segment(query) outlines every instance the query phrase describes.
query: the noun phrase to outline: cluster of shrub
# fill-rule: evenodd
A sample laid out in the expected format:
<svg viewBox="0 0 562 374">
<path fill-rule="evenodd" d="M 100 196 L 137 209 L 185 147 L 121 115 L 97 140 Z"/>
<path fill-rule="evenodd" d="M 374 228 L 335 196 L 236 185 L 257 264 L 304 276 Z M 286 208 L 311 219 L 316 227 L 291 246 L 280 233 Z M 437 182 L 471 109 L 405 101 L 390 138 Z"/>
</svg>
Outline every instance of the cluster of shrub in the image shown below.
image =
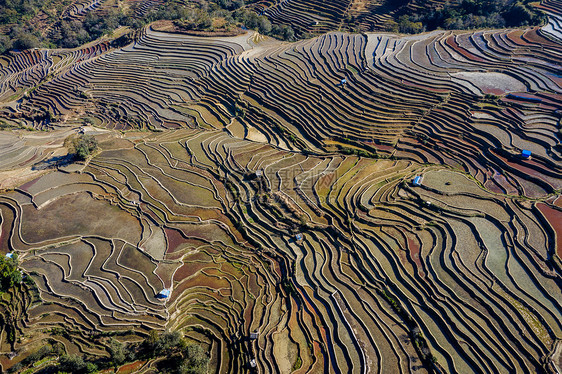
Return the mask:
<svg viewBox="0 0 562 374">
<path fill-rule="evenodd" d="M 51 14 L 58 14 L 62 11 L 65 0 L 53 0 L 43 2 L 39 0 L 0 0 L 0 27 L 5 26 L 6 33 L 0 34 L 0 54 L 10 50 L 22 50 L 40 47 L 57 48 L 74 48 L 111 33 L 120 26 L 126 26 L 136 29 L 156 20 L 175 20 L 179 26 L 192 30 L 213 32 L 217 28 L 233 29 L 240 27 L 257 30 L 261 33 L 285 40 L 295 40 L 295 31 L 288 25 L 272 25 L 266 16 L 261 16 L 246 8 L 245 0 L 220 0 L 216 1 L 204 0 L 196 2 L 177 2 L 173 0 L 166 1 L 161 6 L 152 8 L 141 17 L 136 16 L 136 5 L 126 9 L 95 10 L 89 11 L 83 19 L 58 19 L 52 15 L 42 23 L 32 22 L 32 18 L 40 11 Z M 46 24 L 53 24 L 51 31 L 46 35 L 42 33 Z M 59 11 L 52 11 L 51 6 L 55 6 Z"/>
<path fill-rule="evenodd" d="M 57 373 L 87 374 L 94 373 L 100 370 L 118 367 L 126 363 L 157 358 L 164 358 L 157 363 L 158 372 L 173 374 L 199 374 L 206 373 L 209 361 L 209 356 L 202 346 L 196 343 L 190 342 L 178 332 L 167 332 L 160 334 L 154 331 L 143 341 L 139 343 L 130 343 L 125 345 L 112 337 L 108 346 L 109 358 L 86 358 L 76 355 L 66 355 L 62 344 L 51 339 L 49 343 L 43 346 L 10 369 L 8 373 L 16 373 L 27 367 L 42 361 L 58 359 L 54 368 Z M 44 372 L 53 372 L 53 365 L 46 365 Z"/>
<path fill-rule="evenodd" d="M 11 288 L 21 283 L 22 279 L 22 275 L 18 268 L 18 258 L 16 253 L 11 258 L 0 255 L 0 292 L 7 292 Z"/>
<path fill-rule="evenodd" d="M 165 357 L 157 365 L 159 372 L 166 373 L 188 373 L 193 374 L 206 373 L 209 361 L 209 355 L 200 344 L 194 343 L 189 341 L 178 332 L 167 332 L 160 334 L 153 330 L 143 342 L 124 345 L 113 339 L 111 340 L 109 349 L 110 357 L 114 366 L 117 366 L 127 362 L 132 362 L 138 360 L 147 360 L 159 357 Z"/>
<path fill-rule="evenodd" d="M 119 25 L 129 26 L 133 28 L 138 28 L 144 25 L 143 21 L 134 18 L 129 11 L 125 12 L 112 9 L 108 12 L 92 11 L 87 13 L 83 20 L 64 19 L 57 22 L 48 35 L 42 35 L 40 25 L 34 23 L 30 21 L 24 22 L 24 18 L 9 27 L 8 32 L 4 35 L 0 35 L 0 54 L 12 49 L 21 50 L 41 47 L 56 48 L 73 48 L 89 42 L 98 38 L 103 35 L 112 33 Z"/>
<path fill-rule="evenodd" d="M 397 19 L 388 21 L 385 26 L 388 31 L 406 33 L 416 33 L 440 29 L 469 29 L 514 27 L 543 24 L 547 15 L 531 4 L 532 0 L 451 0 L 442 5 L 431 3 L 422 7 L 416 12 L 408 11 L 407 15 L 405 10 L 397 13 Z"/>
<path fill-rule="evenodd" d="M 97 140 L 91 135 L 82 134 L 78 136 L 72 135 L 65 139 L 64 146 L 68 149 L 68 153 L 78 160 L 85 160 L 92 154 L 97 150 L 98 146 Z"/>
<path fill-rule="evenodd" d="M 232 31 L 241 26 L 258 31 L 262 34 L 289 41 L 293 40 L 302 33 L 288 25 L 273 25 L 266 16 L 258 14 L 247 5 L 257 0 L 204 0 L 194 2 L 187 2 L 172 0 L 165 1 L 161 6 L 152 8 L 141 17 L 135 16 L 135 6 L 125 9 L 97 10 L 89 11 L 83 20 L 57 19 L 69 0 L 0 0 L 0 27 L 8 25 L 6 32 L 0 35 L 0 54 L 12 49 L 20 50 L 38 47 L 54 47 L 73 48 L 96 39 L 112 32 L 121 25 L 137 29 L 155 20 L 173 20 L 178 27 L 190 30 L 212 32 L 217 30 Z M 531 4 L 532 0 L 451 0 L 444 3 L 429 2 L 413 13 L 408 6 L 396 13 L 395 19 L 387 21 L 384 26 L 389 32 L 416 33 L 438 29 L 462 29 L 514 27 L 544 23 L 545 15 Z M 40 11 L 50 15 L 46 22 L 54 25 L 48 35 L 43 35 L 41 31 L 46 25 L 30 20 Z M 404 0 L 392 0 L 394 5 L 408 3 Z"/>
<path fill-rule="evenodd" d="M 36 351 L 30 354 L 25 358 L 11 367 L 7 372 L 12 373 L 20 372 L 26 367 L 50 357 L 64 356 L 64 348 L 63 344 L 59 342 L 51 341 L 51 342 L 42 346 Z"/>
<path fill-rule="evenodd" d="M 25 18 L 29 19 L 29 17 L 35 14 L 38 9 L 42 9 L 43 6 L 50 1 L 38 0 L 2 0 L 0 3 L 0 24 L 4 24 L 17 23 L 20 19 Z"/>
<path fill-rule="evenodd" d="M 295 39 L 295 32 L 290 26 L 284 25 L 272 25 L 268 18 L 263 15 L 259 15 L 254 11 L 247 8 L 244 0 L 219 0 L 215 2 L 206 0 L 202 0 L 194 4 L 186 5 L 182 3 L 177 3 L 165 4 L 148 12 L 144 18 L 144 22 L 146 23 L 158 20 L 174 20 L 176 25 L 187 30 L 206 31 L 212 32 L 218 29 L 230 31 L 242 26 L 248 29 L 256 30 L 262 34 L 290 41 Z"/>
<path fill-rule="evenodd" d="M 28 22 L 33 15 L 40 9 L 45 6 L 44 2 L 40 0 L 0 0 L 0 25 L 21 24 Z M 28 43 L 27 39 L 34 41 L 37 40 L 37 35 L 33 34 L 26 36 L 24 30 L 18 25 L 8 30 L 5 29 L 0 32 L 0 54 L 12 48 L 21 48 L 22 45 L 27 45 Z"/>
</svg>

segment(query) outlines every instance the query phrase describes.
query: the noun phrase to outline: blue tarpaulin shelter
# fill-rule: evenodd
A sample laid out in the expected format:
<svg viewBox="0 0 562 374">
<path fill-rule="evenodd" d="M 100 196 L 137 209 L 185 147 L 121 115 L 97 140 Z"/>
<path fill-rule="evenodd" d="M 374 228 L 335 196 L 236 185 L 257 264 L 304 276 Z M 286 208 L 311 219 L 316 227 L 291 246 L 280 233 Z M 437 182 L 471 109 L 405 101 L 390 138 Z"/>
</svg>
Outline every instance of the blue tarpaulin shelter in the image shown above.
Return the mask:
<svg viewBox="0 0 562 374">
<path fill-rule="evenodd" d="M 165 288 L 156 295 L 157 298 L 164 299 L 169 297 L 171 292 L 170 290 Z"/>
</svg>

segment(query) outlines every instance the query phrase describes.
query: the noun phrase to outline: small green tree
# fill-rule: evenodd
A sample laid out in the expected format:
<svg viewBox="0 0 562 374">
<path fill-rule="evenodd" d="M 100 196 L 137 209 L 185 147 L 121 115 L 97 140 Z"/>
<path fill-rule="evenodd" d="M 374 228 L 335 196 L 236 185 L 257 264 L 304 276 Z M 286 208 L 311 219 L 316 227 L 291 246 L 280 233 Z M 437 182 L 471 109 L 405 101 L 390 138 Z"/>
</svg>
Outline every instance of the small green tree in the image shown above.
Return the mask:
<svg viewBox="0 0 562 374">
<path fill-rule="evenodd" d="M 38 38 L 34 35 L 29 33 L 23 33 L 19 35 L 19 37 L 13 42 L 13 47 L 20 50 L 24 50 L 34 48 L 36 48 L 40 46 L 40 42 Z"/>
<path fill-rule="evenodd" d="M 78 138 L 78 141 L 75 147 L 76 151 L 76 155 L 77 155 L 79 159 L 84 160 L 94 152 L 97 148 L 97 141 L 93 136 L 89 135 L 83 135 Z"/>
<path fill-rule="evenodd" d="M 178 346 L 182 338 L 181 333 L 176 331 L 174 332 L 166 332 L 160 335 L 158 339 L 155 344 L 154 349 L 156 355 L 158 356 L 163 355 L 170 350 Z"/>
<path fill-rule="evenodd" d="M 126 360 L 125 350 L 123 344 L 115 339 L 111 338 L 108 350 L 110 354 L 111 360 L 112 361 L 114 366 L 117 366 L 123 364 Z"/>
<path fill-rule="evenodd" d="M 184 348 L 183 353 L 183 361 L 179 368 L 179 372 L 183 374 L 202 374 L 207 372 L 207 368 L 209 361 L 209 357 L 207 353 L 200 344 L 190 343 Z"/>
<path fill-rule="evenodd" d="M 58 370 L 64 372 L 70 373 L 85 374 L 95 373 L 97 370 L 97 366 L 90 362 L 88 363 L 84 361 L 82 357 L 75 355 L 64 355 L 60 357 L 59 362 Z"/>
<path fill-rule="evenodd" d="M 77 159 L 81 160 L 85 160 L 97 149 L 98 145 L 97 140 L 91 135 L 87 135 L 83 134 L 78 136 L 72 135 L 65 140 L 64 146 L 68 148 L 70 154 L 74 154 Z"/>
<path fill-rule="evenodd" d="M 4 256 L 0 256 L 0 291 L 5 292 L 9 289 L 20 283 L 22 279 L 22 276 L 18 269 L 18 259 L 17 254 L 14 254 L 12 258 L 9 258 Z"/>
</svg>

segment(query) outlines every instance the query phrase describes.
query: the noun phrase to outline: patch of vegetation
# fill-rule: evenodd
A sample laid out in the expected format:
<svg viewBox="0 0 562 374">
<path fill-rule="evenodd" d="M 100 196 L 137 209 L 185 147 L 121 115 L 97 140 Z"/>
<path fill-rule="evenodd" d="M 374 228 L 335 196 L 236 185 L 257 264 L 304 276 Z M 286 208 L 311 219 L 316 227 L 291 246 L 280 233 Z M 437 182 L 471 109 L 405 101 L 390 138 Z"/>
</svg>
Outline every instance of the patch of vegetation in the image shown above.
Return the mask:
<svg viewBox="0 0 562 374">
<path fill-rule="evenodd" d="M 65 139 L 64 145 L 68 150 L 69 154 L 73 154 L 76 159 L 81 160 L 85 160 L 97 150 L 98 146 L 97 140 L 91 135 L 82 134 L 78 136 L 72 135 Z"/>
<path fill-rule="evenodd" d="M 350 147 L 338 146 L 340 152 L 346 155 L 355 155 L 360 157 L 371 158 L 379 158 L 377 154 L 361 149 L 351 148 Z"/>
<path fill-rule="evenodd" d="M 492 94 L 485 94 L 482 100 L 482 101 L 492 103 L 496 103 L 500 98 L 500 96 Z"/>
<path fill-rule="evenodd" d="M 117 366 L 121 365 L 129 359 L 131 361 L 135 360 L 133 355 L 126 351 L 124 345 L 120 342 L 111 337 L 110 342 L 108 349 L 110 356 L 112 365 Z"/>
<path fill-rule="evenodd" d="M 9 123 L 5 121 L 1 120 L 0 121 L 0 131 L 8 130 L 23 129 L 30 131 L 33 131 L 33 128 L 21 125 L 22 124 Z"/>
<path fill-rule="evenodd" d="M 397 18 L 386 23 L 385 26 L 388 31 L 406 33 L 416 33 L 440 29 L 462 29 L 495 28 L 514 27 L 543 24 L 546 19 L 545 13 L 532 5 L 533 0 L 452 0 L 444 4 L 429 2 L 414 12 L 406 8 L 397 14 Z"/>
<path fill-rule="evenodd" d="M 120 26 L 126 26 L 136 30 L 151 22 L 162 20 L 174 21 L 176 27 L 189 31 L 210 32 L 235 32 L 241 28 L 257 30 L 262 34 L 289 41 L 308 36 L 304 32 L 296 31 L 289 25 L 273 25 L 265 15 L 259 15 L 242 0 L 228 0 L 188 2 L 169 0 L 144 12 L 140 12 L 143 16 L 137 15 L 141 3 L 126 7 L 92 10 L 87 13 L 84 19 L 61 19 L 61 14 L 70 3 L 68 0 L 59 1 L 19 0 L 1 0 L 0 5 L 0 26 L 7 26 L 7 32 L 0 36 L 0 54 L 13 49 L 20 50 L 41 47 L 55 47 L 74 48 L 111 33 Z M 533 0 L 452 0 L 445 3 L 430 1 L 413 11 L 405 0 L 389 2 L 388 7 L 395 9 L 400 8 L 393 19 L 386 21 L 383 26 L 387 31 L 407 33 L 416 33 L 438 29 L 464 29 L 512 27 L 541 24 L 545 22 L 546 15 L 532 4 Z M 48 17 L 40 23 L 33 20 L 40 13 Z M 43 32 L 46 25 L 51 25 L 53 31 L 47 34 Z"/>
<path fill-rule="evenodd" d="M 59 342 L 54 342 L 51 344 L 46 344 L 40 347 L 40 348 L 29 355 L 24 359 L 10 368 L 7 372 L 12 373 L 21 372 L 25 368 L 32 365 L 34 366 L 38 366 L 51 358 L 58 356 L 64 355 L 64 346 Z"/>
<path fill-rule="evenodd" d="M 256 30 L 263 34 L 286 40 L 295 40 L 295 32 L 289 25 L 272 25 L 267 17 L 259 15 L 245 7 L 244 1 L 220 0 L 216 2 L 205 0 L 194 2 L 184 2 L 169 0 L 144 12 L 143 16 L 136 15 L 141 2 L 132 6 L 106 9 L 102 8 L 89 11 L 83 19 L 60 18 L 63 11 L 70 3 L 66 1 L 12 0 L 0 0 L 0 26 L 7 26 L 7 32 L 0 36 L 0 54 L 10 50 L 22 50 L 42 47 L 53 48 L 74 48 L 111 33 L 120 26 L 126 26 L 136 31 L 149 23 L 160 20 L 171 20 L 180 29 L 205 32 L 225 31 L 230 32 L 244 28 Z M 49 15 L 44 22 L 34 22 L 33 17 L 42 12 Z M 43 32 L 46 25 L 52 25 L 52 31 L 47 34 Z M 128 41 L 127 36 L 123 41 Z"/>
<path fill-rule="evenodd" d="M 97 372 L 98 368 L 94 363 L 90 362 L 86 362 L 82 357 L 75 355 L 64 355 L 59 358 L 58 368 L 58 374 L 66 373 L 79 374 L 88 374 Z"/>
<path fill-rule="evenodd" d="M 165 358 L 158 361 L 157 367 L 160 373 L 189 373 L 193 374 L 206 373 L 209 360 L 208 354 L 201 345 L 191 342 L 184 338 L 180 332 L 167 332 L 159 334 L 154 329 L 142 343 L 134 343 L 125 345 L 112 338 L 108 350 L 110 354 L 110 364 L 116 367 L 127 362 L 159 358 Z"/>
<path fill-rule="evenodd" d="M 217 3 L 201 1 L 196 4 L 192 4 L 190 8 L 182 4 L 168 5 L 164 5 L 148 14 L 145 18 L 148 21 L 163 20 L 161 19 L 174 20 L 174 23 L 178 28 L 190 31 L 212 32 L 221 31 L 232 32 L 241 27 L 249 29 L 255 30 L 262 34 L 272 36 L 284 40 L 295 40 L 295 32 L 290 26 L 284 25 L 272 25 L 266 16 L 256 14 L 255 12 L 244 7 L 244 1 L 219 0 Z"/>
<path fill-rule="evenodd" d="M 22 279 L 22 275 L 18 269 L 18 257 L 15 253 L 12 258 L 0 256 L 0 292 L 7 292 L 8 290 L 21 283 Z"/>
<path fill-rule="evenodd" d="M 299 355 L 296 360 L 294 364 L 292 369 L 295 370 L 297 370 L 301 368 L 302 366 L 302 359 Z"/>
<path fill-rule="evenodd" d="M 224 183 L 225 187 L 230 191 L 233 196 L 234 200 L 239 200 L 240 196 L 239 191 L 235 184 L 231 181 L 229 180 L 225 180 Z"/>
<path fill-rule="evenodd" d="M 299 295 L 294 285 L 290 280 L 286 279 L 281 283 L 281 284 L 283 288 L 287 294 L 292 296 L 296 298 Z"/>
<path fill-rule="evenodd" d="M 107 349 L 110 357 L 90 357 L 65 354 L 63 345 L 59 342 L 52 340 L 12 367 L 7 373 L 21 372 L 27 367 L 40 365 L 37 363 L 47 361 L 56 357 L 60 357 L 54 368 L 50 367 L 46 369 L 49 373 L 54 372 L 61 374 L 87 374 L 110 368 L 117 368 L 124 364 L 141 360 L 150 360 L 155 359 L 159 373 L 183 373 L 198 374 L 206 373 L 209 361 L 208 352 L 200 345 L 187 340 L 178 332 L 166 332 L 161 334 L 153 330 L 143 342 L 124 344 L 111 337 Z"/>
<path fill-rule="evenodd" d="M 64 6 L 65 1 L 57 1 L 49 0 L 45 1 L 39 0 L 0 0 L 0 25 L 15 25 L 8 32 L 0 34 L 0 54 L 13 48 L 18 49 L 28 49 L 40 46 L 40 29 L 37 27 L 30 29 L 23 25 L 32 24 L 32 18 L 42 11 L 51 9 L 60 8 Z"/>
</svg>

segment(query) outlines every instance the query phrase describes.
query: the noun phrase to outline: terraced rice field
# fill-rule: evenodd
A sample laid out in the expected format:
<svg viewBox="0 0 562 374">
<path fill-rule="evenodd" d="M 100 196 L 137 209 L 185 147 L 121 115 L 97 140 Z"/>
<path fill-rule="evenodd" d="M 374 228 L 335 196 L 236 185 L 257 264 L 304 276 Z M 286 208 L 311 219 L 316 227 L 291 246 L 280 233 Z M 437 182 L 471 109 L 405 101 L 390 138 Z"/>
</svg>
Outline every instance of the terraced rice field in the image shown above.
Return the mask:
<svg viewBox="0 0 562 374">
<path fill-rule="evenodd" d="M 259 372 L 480 373 L 554 373 L 562 367 L 562 243 L 562 152 L 561 141 L 562 59 L 559 1 L 546 1 L 541 4 L 550 14 L 550 23 L 542 28 L 456 32 L 439 31 L 414 36 L 332 33 L 291 44 L 247 35 L 230 38 L 201 38 L 144 30 L 131 45 L 115 49 L 108 42 L 77 50 L 38 50 L 0 57 L 0 98 L 5 121 L 67 135 L 89 117 L 96 127 L 101 151 L 88 162 L 51 169 L 0 193 L 0 246 L 4 252 L 18 251 L 23 270 L 36 282 L 38 297 L 28 300 L 17 331 L 26 338 L 12 347 L 2 346 L 3 353 L 21 350 L 29 341 L 40 341 L 52 327 L 66 328 L 71 336 L 55 335 L 69 353 L 104 355 L 108 333 L 118 333 L 126 342 L 146 337 L 151 330 L 180 330 L 209 349 L 213 372 L 242 372 L 254 358 Z M 48 143 L 21 135 L 20 141 L 0 140 L 0 157 L 9 169 L 28 167 L 52 156 Z M 265 11 L 301 4 L 283 0 Z M 52 112 L 52 121 L 32 116 L 38 111 Z M 154 297 L 165 287 L 172 291 L 168 300 Z M 520 157 L 522 149 L 533 151 L 530 160 Z M 415 176 L 422 176 L 421 186 L 411 184 Z M 84 10 L 96 2 L 83 2 Z"/>
<path fill-rule="evenodd" d="M 414 1 L 363 0 L 337 0 L 328 2 L 315 0 L 277 0 L 275 1 L 261 1 L 256 4 L 255 8 L 275 23 L 280 24 L 289 24 L 300 30 L 311 33 L 319 33 L 342 29 L 350 29 L 364 31 L 384 30 L 385 22 L 390 20 L 398 12 L 413 12 L 429 4 L 438 7 L 446 2 L 441 0 L 432 0 L 424 2 Z"/>
</svg>

